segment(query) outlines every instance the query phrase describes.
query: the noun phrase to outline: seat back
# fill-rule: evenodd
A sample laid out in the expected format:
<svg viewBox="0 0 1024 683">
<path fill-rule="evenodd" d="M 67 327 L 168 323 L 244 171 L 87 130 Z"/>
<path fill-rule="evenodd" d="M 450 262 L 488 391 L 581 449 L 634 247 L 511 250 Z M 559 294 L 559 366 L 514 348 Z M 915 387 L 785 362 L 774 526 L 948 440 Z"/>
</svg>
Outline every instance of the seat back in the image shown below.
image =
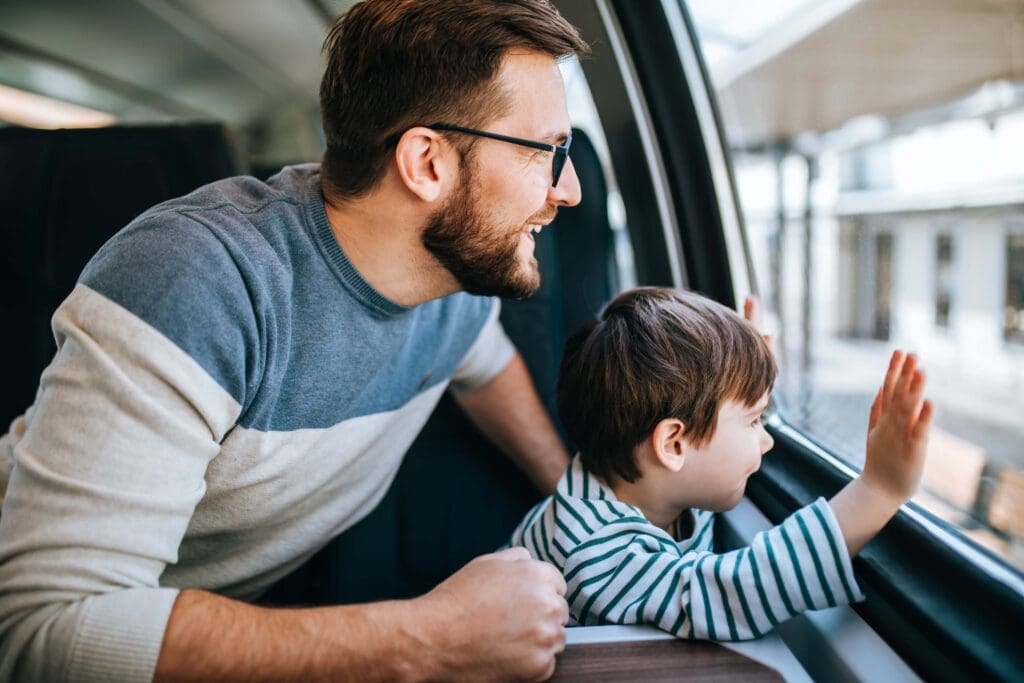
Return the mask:
<svg viewBox="0 0 1024 683">
<path fill-rule="evenodd" d="M 409 451 L 387 495 L 373 512 L 333 541 L 304 566 L 277 584 L 263 599 L 268 604 L 335 604 L 410 597 L 423 594 L 474 557 L 503 545 L 529 508 L 542 497 L 524 476 L 481 435 L 446 394 Z M 557 219 L 538 238 L 535 247 L 543 285 L 533 298 L 503 301 L 501 321 L 526 362 L 546 408 L 554 417 L 557 370 L 565 337 L 572 328 L 595 315 L 618 288 L 612 277 L 613 240 L 607 213 L 607 187 L 597 153 L 588 137 L 577 129 L 570 154 L 586 199 L 577 207 L 560 209 Z"/>
<path fill-rule="evenodd" d="M 12 127 L 0 128 L 0 211 L 3 248 L 0 277 L 0 313 L 8 323 L 8 332 L 0 337 L 0 352 L 7 362 L 0 364 L 0 430 L 32 403 L 42 371 L 51 360 L 56 349 L 49 320 L 61 301 L 71 292 L 83 267 L 100 246 L 141 212 L 159 202 L 188 193 L 200 185 L 237 173 L 240 167 L 224 127 L 213 123 L 166 126 L 115 127 L 99 129 L 49 131 Z"/>
</svg>

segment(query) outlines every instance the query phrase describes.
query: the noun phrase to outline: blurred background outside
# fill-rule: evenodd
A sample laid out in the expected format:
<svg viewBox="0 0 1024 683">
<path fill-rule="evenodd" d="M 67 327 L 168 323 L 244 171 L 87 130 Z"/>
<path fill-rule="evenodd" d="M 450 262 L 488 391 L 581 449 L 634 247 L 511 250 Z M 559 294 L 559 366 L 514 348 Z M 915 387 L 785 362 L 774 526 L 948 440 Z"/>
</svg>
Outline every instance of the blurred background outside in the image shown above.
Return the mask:
<svg viewBox="0 0 1024 683">
<path fill-rule="evenodd" d="M 717 98 L 760 292 L 768 311 L 782 370 L 776 398 L 787 420 L 855 466 L 862 464 L 868 411 L 893 347 L 916 351 L 928 373 L 929 394 L 938 408 L 923 492 L 914 500 L 1019 568 L 1024 568 L 1024 1 L 1014 0 L 688 0 Z"/>
</svg>

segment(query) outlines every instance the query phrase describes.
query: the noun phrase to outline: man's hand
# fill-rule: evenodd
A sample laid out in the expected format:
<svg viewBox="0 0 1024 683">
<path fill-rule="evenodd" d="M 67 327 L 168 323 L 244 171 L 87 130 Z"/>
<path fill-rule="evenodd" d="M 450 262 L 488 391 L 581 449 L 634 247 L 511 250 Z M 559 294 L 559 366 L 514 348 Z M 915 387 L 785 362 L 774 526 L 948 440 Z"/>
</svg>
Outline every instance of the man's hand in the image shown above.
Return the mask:
<svg viewBox="0 0 1024 683">
<path fill-rule="evenodd" d="M 548 564 L 532 560 L 524 548 L 515 548 L 475 559 L 425 596 L 412 600 L 300 609 L 258 607 L 201 591 L 185 590 L 179 595 L 167 627 L 153 679 L 157 681 L 235 680 L 242 681 L 299 681 L 544 680 L 553 674 L 556 655 L 564 649 L 568 608 L 564 598 L 565 584 L 559 572 Z"/>
<path fill-rule="evenodd" d="M 933 411 L 931 403 L 923 398 L 925 382 L 923 373 L 916 368 L 916 357 L 894 351 L 886 376 L 871 408 L 865 465 L 861 475 L 846 486 L 829 501 L 839 523 L 849 554 L 853 556 L 880 531 L 898 510 L 899 506 L 914 494 L 922 477 L 928 435 Z"/>
<path fill-rule="evenodd" d="M 925 379 L 914 354 L 906 355 L 897 350 L 892 355 L 885 379 L 876 396 L 871 408 L 865 462 L 861 479 L 884 498 L 902 504 L 915 493 L 922 477 L 929 429 L 933 412 L 931 403 L 923 398 Z"/>
<path fill-rule="evenodd" d="M 751 323 L 762 335 L 769 348 L 774 352 L 773 343 L 773 339 L 771 335 L 765 333 L 762 309 L 759 298 L 753 295 L 748 295 L 744 298 L 743 311 L 743 315 L 744 319 Z"/>
<path fill-rule="evenodd" d="M 426 643 L 441 658 L 439 670 L 445 679 L 484 680 L 545 680 L 552 675 L 555 665 L 555 656 L 564 650 L 566 625 L 569 614 L 565 598 L 565 583 L 559 572 L 549 564 L 531 559 L 524 548 L 512 548 L 504 551 L 476 558 L 428 594 L 414 601 L 423 617 L 422 623 L 429 624 Z"/>
</svg>

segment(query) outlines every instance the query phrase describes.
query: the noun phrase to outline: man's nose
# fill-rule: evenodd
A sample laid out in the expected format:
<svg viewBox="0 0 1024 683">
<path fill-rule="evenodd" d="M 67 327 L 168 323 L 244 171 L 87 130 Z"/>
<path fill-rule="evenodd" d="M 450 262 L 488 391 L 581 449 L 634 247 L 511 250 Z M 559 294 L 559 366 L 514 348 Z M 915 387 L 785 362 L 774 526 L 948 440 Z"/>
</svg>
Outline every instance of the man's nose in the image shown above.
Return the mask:
<svg viewBox="0 0 1024 683">
<path fill-rule="evenodd" d="M 548 197 L 550 203 L 559 206 L 576 206 L 581 200 L 581 190 L 580 183 L 573 164 L 571 158 L 566 160 L 566 163 L 559 178 L 558 184 L 549 188 Z"/>
</svg>

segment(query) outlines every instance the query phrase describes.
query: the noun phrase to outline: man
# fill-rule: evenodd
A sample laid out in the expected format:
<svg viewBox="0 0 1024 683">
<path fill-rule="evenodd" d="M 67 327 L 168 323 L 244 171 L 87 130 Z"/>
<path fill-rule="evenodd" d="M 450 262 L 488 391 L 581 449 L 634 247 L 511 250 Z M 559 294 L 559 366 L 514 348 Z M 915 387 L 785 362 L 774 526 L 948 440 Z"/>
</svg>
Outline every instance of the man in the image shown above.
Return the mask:
<svg viewBox="0 0 1024 683">
<path fill-rule="evenodd" d="M 0 443 L 0 459 L 12 464 L 0 518 L 0 680 L 269 680 L 547 677 L 564 642 L 564 585 L 556 572 L 517 549 L 476 559 L 421 599 L 354 606 L 271 610 L 247 603 L 378 504 L 408 447 L 448 383 L 473 420 L 548 493 L 568 461 L 523 367 L 497 322 L 497 300 L 474 295 L 527 296 L 539 283 L 533 236 L 563 207 L 580 201 L 579 182 L 566 155 L 570 128 L 556 58 L 587 49 L 573 28 L 544 0 L 367 0 L 334 26 L 325 45 L 328 63 L 320 94 L 328 146 L 322 166 L 289 167 L 265 184 L 246 177 L 222 181 L 147 211 L 101 249 L 54 318 L 59 353 L 43 375 L 37 400 Z"/>
</svg>

